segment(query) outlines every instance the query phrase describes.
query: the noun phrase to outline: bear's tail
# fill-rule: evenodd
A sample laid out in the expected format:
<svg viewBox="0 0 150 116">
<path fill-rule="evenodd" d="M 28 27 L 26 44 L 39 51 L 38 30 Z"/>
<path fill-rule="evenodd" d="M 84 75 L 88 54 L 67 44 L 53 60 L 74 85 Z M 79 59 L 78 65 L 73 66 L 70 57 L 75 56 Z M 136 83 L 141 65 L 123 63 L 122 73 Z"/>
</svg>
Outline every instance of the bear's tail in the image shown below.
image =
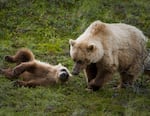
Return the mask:
<svg viewBox="0 0 150 116">
<path fill-rule="evenodd" d="M 11 56 L 5 56 L 5 60 L 9 62 L 13 62 L 19 64 L 22 62 L 26 62 L 31 61 L 35 59 L 33 54 L 29 49 L 23 48 L 19 50 L 18 51 L 15 55 Z"/>
</svg>

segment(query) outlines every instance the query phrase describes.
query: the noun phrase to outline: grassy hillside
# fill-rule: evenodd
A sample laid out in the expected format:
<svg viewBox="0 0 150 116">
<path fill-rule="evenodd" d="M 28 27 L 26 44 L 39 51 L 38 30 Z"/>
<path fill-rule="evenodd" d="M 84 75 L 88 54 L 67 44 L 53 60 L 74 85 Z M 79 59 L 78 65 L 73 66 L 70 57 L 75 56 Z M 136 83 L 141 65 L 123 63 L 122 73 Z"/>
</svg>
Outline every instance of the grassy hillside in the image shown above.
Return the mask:
<svg viewBox="0 0 150 116">
<path fill-rule="evenodd" d="M 68 40 L 71 38 L 76 39 L 91 22 L 95 20 L 101 20 L 108 23 L 121 22 L 133 25 L 141 29 L 148 38 L 150 38 L 150 0 L 75 0 L 0 0 L 0 67 L 14 66 L 4 61 L 3 57 L 8 54 L 12 54 L 20 48 L 25 47 L 30 48 L 36 56 L 36 57 L 42 61 L 48 62 L 52 64 L 56 64 L 60 62 L 66 66 L 71 70 L 73 63 L 69 55 L 69 47 Z M 39 116 L 43 115 L 52 116 L 124 116 L 150 116 L 150 81 L 147 81 L 148 77 L 143 75 L 138 79 L 133 87 L 119 90 L 112 88 L 119 83 L 118 75 L 115 75 L 113 80 L 108 83 L 104 88 L 96 92 L 87 92 L 85 89 L 86 83 L 83 74 L 79 76 L 73 76 L 67 85 L 59 85 L 52 87 L 47 87 L 27 88 L 23 87 L 19 88 L 13 86 L 13 82 L 6 79 L 0 74 L 0 115 L 5 116 L 23 116 L 34 115 Z M 148 42 L 148 47 L 150 46 Z"/>
</svg>

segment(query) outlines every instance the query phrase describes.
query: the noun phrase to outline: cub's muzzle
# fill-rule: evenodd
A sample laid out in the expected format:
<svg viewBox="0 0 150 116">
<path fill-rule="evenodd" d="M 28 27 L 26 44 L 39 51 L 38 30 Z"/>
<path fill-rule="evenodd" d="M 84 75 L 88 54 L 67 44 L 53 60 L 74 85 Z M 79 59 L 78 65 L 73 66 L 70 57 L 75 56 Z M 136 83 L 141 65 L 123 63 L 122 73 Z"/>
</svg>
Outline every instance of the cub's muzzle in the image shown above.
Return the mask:
<svg viewBox="0 0 150 116">
<path fill-rule="evenodd" d="M 64 72 L 61 72 L 59 77 L 62 82 L 64 82 L 68 80 L 69 78 L 69 74 L 67 72 L 63 71 Z"/>
</svg>

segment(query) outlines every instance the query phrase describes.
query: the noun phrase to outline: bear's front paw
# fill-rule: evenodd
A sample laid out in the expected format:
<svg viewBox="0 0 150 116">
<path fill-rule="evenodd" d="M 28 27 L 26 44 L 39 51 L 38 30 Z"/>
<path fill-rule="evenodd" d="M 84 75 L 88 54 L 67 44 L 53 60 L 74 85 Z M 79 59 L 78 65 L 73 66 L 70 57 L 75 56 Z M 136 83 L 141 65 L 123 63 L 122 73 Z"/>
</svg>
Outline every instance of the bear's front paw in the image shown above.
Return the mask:
<svg viewBox="0 0 150 116">
<path fill-rule="evenodd" d="M 88 88 L 90 90 L 96 91 L 100 89 L 100 87 L 95 85 L 89 85 Z"/>
<path fill-rule="evenodd" d="M 89 89 L 93 89 L 91 90 L 95 91 L 99 90 L 102 86 L 103 85 L 99 82 L 98 82 L 94 79 L 90 81 L 87 88 Z"/>
<path fill-rule="evenodd" d="M 91 89 L 87 87 L 85 90 L 88 92 L 93 92 L 93 89 Z"/>
</svg>

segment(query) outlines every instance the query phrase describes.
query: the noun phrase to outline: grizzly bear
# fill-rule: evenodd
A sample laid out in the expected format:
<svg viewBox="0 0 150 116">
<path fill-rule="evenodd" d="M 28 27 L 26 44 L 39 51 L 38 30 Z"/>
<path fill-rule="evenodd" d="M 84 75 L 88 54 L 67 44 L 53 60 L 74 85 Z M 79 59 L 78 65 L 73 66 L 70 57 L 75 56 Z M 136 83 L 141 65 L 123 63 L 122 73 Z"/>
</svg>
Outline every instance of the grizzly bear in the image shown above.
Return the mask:
<svg viewBox="0 0 150 116">
<path fill-rule="evenodd" d="M 93 90 L 97 90 L 103 86 L 106 82 L 107 81 L 112 78 L 113 74 L 118 71 L 120 73 L 121 77 L 121 81 L 119 87 L 125 87 L 128 85 L 132 85 L 133 82 L 139 75 L 143 70 L 143 62 L 145 58 L 146 54 L 146 49 L 145 44 L 147 40 L 146 38 L 140 30 L 133 26 L 121 23 L 110 24 L 99 21 L 95 21 L 87 28 L 83 34 L 82 34 L 75 40 L 70 39 L 69 41 L 70 47 L 70 55 L 73 60 L 75 63 L 72 74 L 77 75 L 79 74 L 81 70 L 83 70 L 88 84 L 88 88 Z"/>
<path fill-rule="evenodd" d="M 5 75 L 8 79 L 13 80 L 17 78 L 22 77 L 22 80 L 19 80 L 14 83 L 20 86 L 26 86 L 30 87 L 41 86 L 53 85 L 59 83 L 64 83 L 68 81 L 71 75 L 68 69 L 60 64 L 54 66 L 47 63 L 43 62 L 40 61 L 35 59 L 33 53 L 28 49 L 27 49 L 23 48 L 25 49 L 21 49 L 13 56 L 5 56 L 5 60 L 12 63 L 16 63 L 17 65 L 13 68 L 4 69 L 0 69 L 0 73 Z"/>
</svg>

